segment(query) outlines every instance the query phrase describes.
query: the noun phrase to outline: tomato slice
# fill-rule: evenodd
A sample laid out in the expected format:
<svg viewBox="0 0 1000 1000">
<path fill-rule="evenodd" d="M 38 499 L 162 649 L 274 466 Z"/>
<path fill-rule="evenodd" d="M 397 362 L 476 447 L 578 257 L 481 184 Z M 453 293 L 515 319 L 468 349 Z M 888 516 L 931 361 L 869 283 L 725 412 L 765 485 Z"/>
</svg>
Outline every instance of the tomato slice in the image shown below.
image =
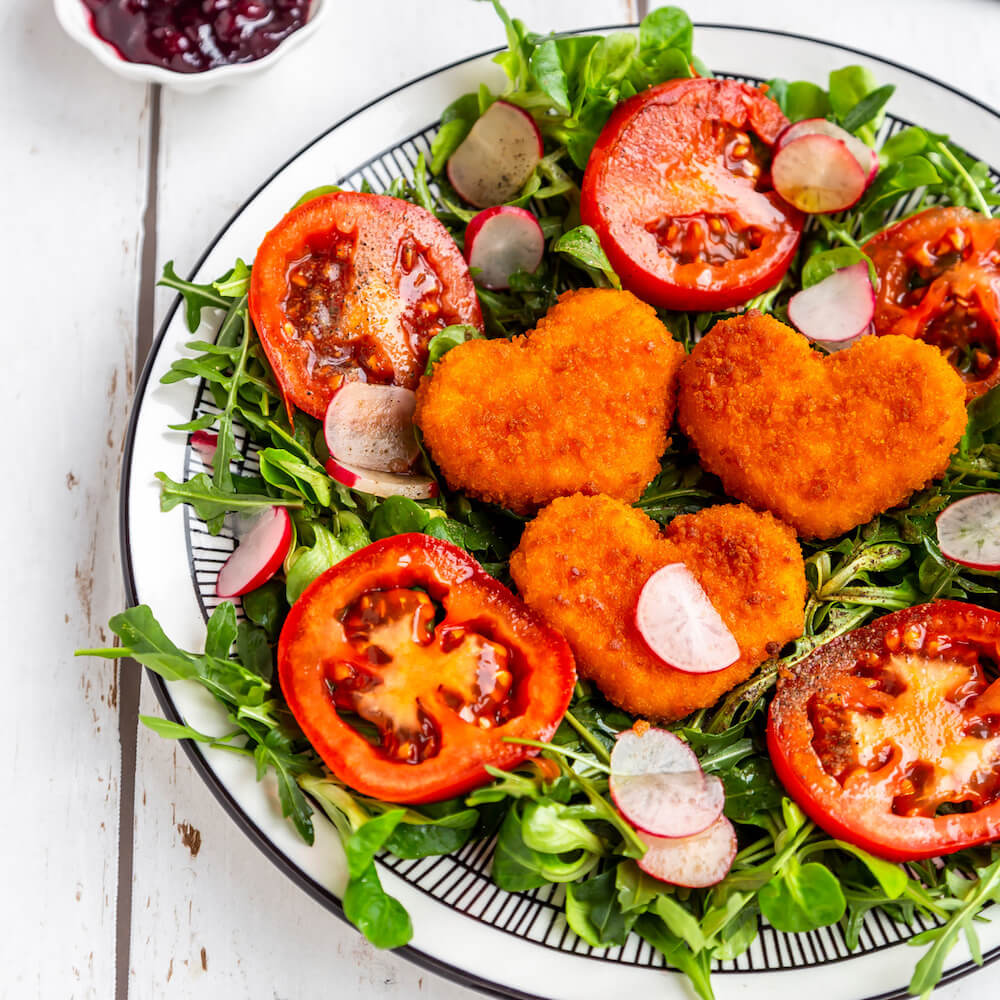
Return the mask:
<svg viewBox="0 0 1000 1000">
<path fill-rule="evenodd" d="M 418 803 L 447 799 L 489 780 L 486 765 L 509 769 L 537 752 L 530 747 L 503 742 L 507 736 L 545 741 L 553 734 L 567 708 L 576 679 L 574 660 L 566 641 L 460 548 L 424 534 L 396 535 L 365 547 L 331 568 L 310 585 L 288 615 L 279 640 L 278 667 L 282 691 L 300 727 L 332 772 L 358 792 L 393 802 Z M 351 715 L 379 733 L 372 742 L 350 722 Z"/>
<path fill-rule="evenodd" d="M 415 387 L 425 367 L 428 341 L 445 325 L 468 324 L 484 329 L 474 285 L 462 254 L 445 227 L 424 208 L 387 196 L 342 191 L 315 198 L 289 212 L 267 235 L 258 249 L 252 272 L 248 301 L 252 318 L 291 415 L 293 406 L 321 418 L 333 393 L 346 379 Z"/>
<path fill-rule="evenodd" d="M 588 161 L 582 186 L 581 217 L 598 232 L 603 248 L 626 288 L 648 302 L 673 309 L 719 310 L 739 304 L 777 284 L 787 269 L 798 245 L 804 216 L 781 199 L 770 185 L 771 148 L 787 121 L 778 106 L 755 87 L 733 81 L 697 78 L 671 81 L 641 92 L 615 108 Z"/>
<path fill-rule="evenodd" d="M 770 712 L 766 741 L 778 775 L 790 795 L 819 826 L 837 837 L 890 860 L 905 861 L 941 855 L 1000 838 L 1000 682 L 996 676 L 1000 647 L 1000 613 L 949 600 L 895 612 L 822 646 L 780 681 Z"/>
<path fill-rule="evenodd" d="M 874 236 L 863 248 L 875 265 L 879 278 L 874 324 L 877 335 L 896 334 L 924 340 L 940 348 L 965 381 L 969 401 L 1000 383 L 1000 219 L 988 219 L 964 207 L 933 207 L 902 221 Z"/>
</svg>

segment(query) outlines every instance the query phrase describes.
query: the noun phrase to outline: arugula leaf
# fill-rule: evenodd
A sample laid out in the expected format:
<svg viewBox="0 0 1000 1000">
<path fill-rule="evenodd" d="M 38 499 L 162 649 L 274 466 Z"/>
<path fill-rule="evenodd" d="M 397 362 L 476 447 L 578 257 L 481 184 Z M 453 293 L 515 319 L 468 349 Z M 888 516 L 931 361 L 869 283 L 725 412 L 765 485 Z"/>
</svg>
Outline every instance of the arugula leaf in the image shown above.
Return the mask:
<svg viewBox="0 0 1000 1000">
<path fill-rule="evenodd" d="M 229 309 L 231 303 L 217 291 L 213 284 L 197 284 L 181 279 L 176 273 L 172 259 L 164 265 L 163 273 L 157 284 L 180 292 L 184 299 L 188 329 L 193 333 L 200 327 L 202 310 L 206 308 Z"/>
<path fill-rule="evenodd" d="M 222 296 L 227 299 L 240 299 L 248 294 L 251 271 L 247 264 L 241 258 L 237 258 L 234 267 L 227 276 L 212 283 L 212 287 Z"/>
<path fill-rule="evenodd" d="M 161 510 L 165 512 L 172 510 L 180 503 L 188 503 L 193 507 L 197 516 L 206 523 L 211 534 L 218 534 L 222 528 L 224 515 L 228 513 L 255 514 L 274 506 L 283 506 L 290 509 L 297 509 L 303 506 L 302 501 L 284 500 L 264 495 L 230 493 L 213 485 L 206 473 L 200 473 L 183 483 L 174 482 L 166 473 L 158 472 L 155 477 L 163 484 L 160 503 Z"/>
<path fill-rule="evenodd" d="M 333 482 L 326 472 L 317 470 L 286 450 L 275 448 L 267 448 L 257 453 L 261 475 L 267 483 L 285 492 L 294 494 L 306 501 L 324 507 L 331 507 Z"/>
<path fill-rule="evenodd" d="M 976 870 L 977 878 L 966 881 L 964 885 L 953 880 L 950 884 L 955 907 L 947 922 L 941 927 L 931 929 L 909 940 L 909 945 L 920 946 L 932 941 L 931 946 L 918 963 L 909 986 L 909 993 L 927 998 L 941 979 L 946 959 L 963 933 L 977 965 L 982 965 L 982 956 L 979 948 L 974 922 L 981 909 L 990 903 L 1000 903 L 1000 857 L 989 866 Z"/>
</svg>

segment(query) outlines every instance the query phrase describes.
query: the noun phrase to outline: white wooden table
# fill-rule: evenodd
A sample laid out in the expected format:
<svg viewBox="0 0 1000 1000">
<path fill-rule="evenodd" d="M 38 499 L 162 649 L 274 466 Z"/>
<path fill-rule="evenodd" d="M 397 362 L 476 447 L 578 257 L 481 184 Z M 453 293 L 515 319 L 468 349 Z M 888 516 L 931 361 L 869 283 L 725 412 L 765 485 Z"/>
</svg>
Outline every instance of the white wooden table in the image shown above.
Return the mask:
<svg viewBox="0 0 1000 1000">
<path fill-rule="evenodd" d="M 8 472 L 3 507 L 8 562 L 4 580 L 6 807 L 0 842 L 0 996 L 15 998 L 212 998 L 427 997 L 471 1000 L 474 994 L 367 945 L 360 936 L 290 884 L 232 824 L 177 747 L 135 727 L 138 678 L 108 662 L 72 659 L 72 648 L 107 644 L 106 622 L 124 603 L 117 538 L 117 479 L 130 400 L 142 356 L 171 299 L 151 286 L 164 261 L 174 257 L 182 273 L 257 183 L 321 129 L 379 94 L 439 65 L 502 43 L 502 32 L 489 6 L 461 0 L 332 2 L 339 8 L 315 38 L 268 74 L 236 88 L 188 98 L 126 82 L 107 72 L 60 32 L 47 0 L 6 0 L 0 7 L 0 184 L 2 325 L 8 403 Z M 753 24 L 813 35 L 865 49 L 927 72 L 996 107 L 1000 104 L 1000 5 L 994 0 L 844 0 L 834 5 L 788 0 L 687 0 L 694 20 Z M 538 31 L 633 21 L 644 5 L 632 0 L 510 0 L 509 9 Z M 997 995 L 1000 964 L 940 991 L 945 1000 Z M 141 710 L 159 711 L 143 680 Z"/>
</svg>

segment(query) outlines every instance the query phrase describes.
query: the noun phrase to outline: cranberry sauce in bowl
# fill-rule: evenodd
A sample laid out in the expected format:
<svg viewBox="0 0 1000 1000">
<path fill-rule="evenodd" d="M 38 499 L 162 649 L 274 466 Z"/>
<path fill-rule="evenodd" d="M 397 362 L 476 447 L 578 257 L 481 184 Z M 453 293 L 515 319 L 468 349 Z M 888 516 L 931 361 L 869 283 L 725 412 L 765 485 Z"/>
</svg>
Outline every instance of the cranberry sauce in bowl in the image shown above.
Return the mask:
<svg viewBox="0 0 1000 1000">
<path fill-rule="evenodd" d="M 307 21 L 311 0 L 84 0 L 85 7 L 90 11 L 94 33 L 111 44 L 125 61 L 155 65 L 177 72 L 196 73 L 222 66 L 259 60 Z"/>
</svg>

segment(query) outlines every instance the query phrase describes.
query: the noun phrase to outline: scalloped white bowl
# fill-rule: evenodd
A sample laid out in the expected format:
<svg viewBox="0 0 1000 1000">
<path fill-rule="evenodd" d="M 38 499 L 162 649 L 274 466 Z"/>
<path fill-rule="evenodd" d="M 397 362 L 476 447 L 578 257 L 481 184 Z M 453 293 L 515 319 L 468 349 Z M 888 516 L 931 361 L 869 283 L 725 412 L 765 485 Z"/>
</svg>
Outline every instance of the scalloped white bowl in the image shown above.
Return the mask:
<svg viewBox="0 0 1000 1000">
<path fill-rule="evenodd" d="M 223 66 L 195 73 L 183 73 L 157 66 L 125 60 L 112 45 L 97 35 L 92 28 L 90 14 L 82 0 L 54 0 L 55 13 L 60 24 L 70 37 L 89 51 L 106 67 L 122 77 L 140 82 L 161 84 L 182 93 L 199 93 L 221 85 L 233 84 L 266 70 L 314 33 L 322 21 L 330 5 L 324 0 L 312 0 L 309 18 L 304 25 L 279 43 L 276 48 L 262 58 L 254 61 Z"/>
</svg>

